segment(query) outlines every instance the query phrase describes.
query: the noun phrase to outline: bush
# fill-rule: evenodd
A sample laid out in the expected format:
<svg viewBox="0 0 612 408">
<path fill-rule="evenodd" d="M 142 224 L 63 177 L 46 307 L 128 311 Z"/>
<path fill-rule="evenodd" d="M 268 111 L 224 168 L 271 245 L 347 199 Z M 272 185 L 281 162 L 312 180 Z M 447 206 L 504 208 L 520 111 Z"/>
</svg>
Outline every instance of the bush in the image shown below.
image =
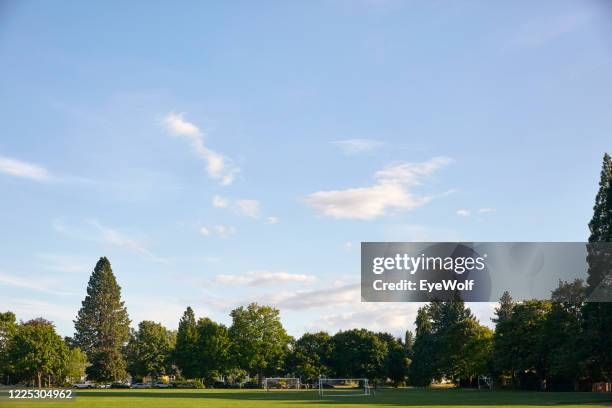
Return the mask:
<svg viewBox="0 0 612 408">
<path fill-rule="evenodd" d="M 196 379 L 192 380 L 182 380 L 173 382 L 173 386 L 177 388 L 183 388 L 200 389 L 204 389 L 205 387 L 200 380 L 194 380 Z"/>
</svg>

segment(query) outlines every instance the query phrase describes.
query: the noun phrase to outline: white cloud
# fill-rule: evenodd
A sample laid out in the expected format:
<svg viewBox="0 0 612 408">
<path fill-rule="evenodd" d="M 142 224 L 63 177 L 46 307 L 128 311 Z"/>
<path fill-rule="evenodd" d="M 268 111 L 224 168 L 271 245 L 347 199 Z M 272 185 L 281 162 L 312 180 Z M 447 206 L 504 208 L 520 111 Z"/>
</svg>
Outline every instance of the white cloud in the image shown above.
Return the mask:
<svg viewBox="0 0 612 408">
<path fill-rule="evenodd" d="M 0 156 L 0 172 L 13 176 L 39 181 L 50 181 L 52 178 L 47 169 L 39 165 L 22 161 L 4 156 Z"/>
<path fill-rule="evenodd" d="M 470 211 L 466 209 L 459 209 L 456 211 L 456 215 L 464 217 L 466 217 L 470 216 Z"/>
<path fill-rule="evenodd" d="M 319 289 L 309 291 L 289 292 L 280 293 L 269 297 L 269 301 L 276 306 L 282 309 L 299 310 L 305 310 L 315 308 L 332 308 L 360 303 L 360 284 L 356 283 L 335 287 Z"/>
<path fill-rule="evenodd" d="M 93 257 L 78 256 L 55 254 L 37 254 L 36 256 L 40 261 L 40 267 L 47 270 L 68 273 L 88 273 L 92 270 L 97 258 Z"/>
<path fill-rule="evenodd" d="M 477 211 L 482 214 L 487 213 L 492 213 L 496 211 L 494 208 L 481 208 Z"/>
<path fill-rule="evenodd" d="M 127 233 L 104 225 L 95 219 L 86 220 L 85 225 L 72 226 L 67 224 L 61 219 L 57 219 L 53 221 L 53 228 L 59 233 L 74 239 L 106 243 L 116 247 L 127 251 L 136 253 L 141 256 L 152 261 L 167 264 L 168 260 L 157 255 L 148 249 L 147 245 L 139 238 L 134 237 Z"/>
<path fill-rule="evenodd" d="M 267 223 L 272 225 L 277 224 L 280 222 L 279 218 L 272 216 L 268 216 L 266 220 Z"/>
<path fill-rule="evenodd" d="M 58 304 L 31 299 L 15 298 L 10 301 L 11 309 L 19 318 L 25 321 L 35 318 L 42 317 L 49 319 L 50 318 L 54 323 L 58 321 L 64 325 L 62 326 L 70 327 L 72 322 L 77 313 L 76 308 L 63 306 Z"/>
<path fill-rule="evenodd" d="M 52 280 L 29 277 L 25 278 L 0 272 L 0 285 L 6 286 L 10 286 L 18 288 L 41 292 L 58 295 L 62 295 L 66 294 L 60 282 L 55 279 Z"/>
<path fill-rule="evenodd" d="M 204 143 L 204 135 L 200 129 L 195 125 L 183 119 L 184 114 L 170 113 L 163 119 L 163 123 L 167 131 L 172 135 L 188 139 L 196 153 L 206 161 L 207 165 L 207 172 L 211 178 L 219 180 L 222 185 L 228 185 L 232 183 L 236 175 L 240 170 L 237 166 L 233 165 L 228 158 L 206 147 Z"/>
<path fill-rule="evenodd" d="M 257 219 L 261 217 L 261 205 L 260 201 L 253 199 L 240 199 L 232 201 L 231 199 L 217 195 L 213 197 L 212 203 L 213 207 L 220 208 L 230 208 L 235 213 L 239 215 Z M 269 217 L 265 220 L 271 224 L 277 223 L 278 219 L 275 217 Z"/>
<path fill-rule="evenodd" d="M 220 224 L 216 225 L 205 227 L 200 228 L 200 233 L 204 236 L 216 236 L 224 239 L 236 233 L 236 229 L 233 227 Z"/>
<path fill-rule="evenodd" d="M 310 284 L 314 283 L 318 280 L 315 276 L 303 274 L 294 274 L 282 271 L 277 272 L 271 271 L 253 271 L 242 274 L 229 275 L 223 274 L 215 277 L 214 282 L 221 284 L 234 284 L 250 286 L 262 286 L 294 282 L 306 284 Z"/>
<path fill-rule="evenodd" d="M 256 200 L 237 200 L 235 203 L 235 208 L 238 213 L 245 216 L 253 218 L 258 218 L 260 215 L 260 202 Z"/>
<path fill-rule="evenodd" d="M 433 174 L 433 173 L 451 163 L 452 163 L 452 159 L 442 156 L 437 156 L 425 162 L 419 163 L 402 163 L 389 166 L 377 172 L 375 176 L 382 184 L 400 184 L 410 186 L 420 185 L 423 179 Z"/>
<path fill-rule="evenodd" d="M 321 330 L 330 331 L 330 327 L 334 331 L 347 330 L 357 328 L 365 328 L 374 331 L 380 331 L 389 332 L 397 336 L 403 336 L 406 330 L 412 328 L 416 317 L 417 310 L 423 304 L 417 303 L 402 304 L 386 303 L 364 303 L 356 302 L 349 309 L 340 311 L 336 313 L 331 313 L 321 314 L 319 318 L 305 325 L 309 331 L 316 331 Z"/>
<path fill-rule="evenodd" d="M 347 251 L 351 251 L 353 248 L 353 243 L 349 241 L 350 242 L 346 242 L 343 244 L 343 248 Z"/>
<path fill-rule="evenodd" d="M 107 227 L 95 220 L 91 220 L 90 222 L 100 233 L 103 240 L 108 243 L 126 250 L 137 253 L 144 257 L 157 262 L 166 263 L 166 260 L 157 256 L 146 247 L 145 244 L 134 238 L 129 236 L 124 233 L 112 228 Z"/>
<path fill-rule="evenodd" d="M 351 155 L 368 152 L 373 150 L 383 145 L 380 141 L 368 139 L 347 139 L 345 140 L 333 141 L 331 143 L 339 148 L 344 154 Z"/>
<path fill-rule="evenodd" d="M 386 167 L 375 174 L 378 183 L 368 187 L 354 188 L 343 190 L 321 191 L 312 193 L 306 197 L 305 202 L 311 206 L 321 214 L 338 219 L 352 219 L 369 220 L 385 216 L 394 210 L 404 211 L 413 209 L 428 203 L 434 198 L 430 196 L 415 196 L 409 191 L 409 187 L 420 185 L 424 179 L 430 176 L 439 169 L 450 163 L 451 159 L 444 157 L 436 157 L 426 162 L 420 163 L 404 163 Z"/>
<path fill-rule="evenodd" d="M 514 37 L 510 42 L 511 45 L 528 48 L 535 48 L 540 47 L 587 24 L 591 17 L 590 13 L 579 13 L 555 16 L 547 19 L 534 20 L 522 26 Z"/>
<path fill-rule="evenodd" d="M 226 198 L 222 197 L 216 194 L 213 198 L 212 203 L 213 207 L 220 208 L 227 208 L 229 205 L 229 200 Z"/>
</svg>

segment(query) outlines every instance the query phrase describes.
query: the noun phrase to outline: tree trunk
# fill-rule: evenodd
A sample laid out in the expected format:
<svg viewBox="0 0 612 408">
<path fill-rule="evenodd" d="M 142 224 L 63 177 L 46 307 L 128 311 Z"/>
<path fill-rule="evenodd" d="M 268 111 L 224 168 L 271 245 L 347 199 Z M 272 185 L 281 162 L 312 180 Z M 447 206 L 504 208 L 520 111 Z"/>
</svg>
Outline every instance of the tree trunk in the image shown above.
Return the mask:
<svg viewBox="0 0 612 408">
<path fill-rule="evenodd" d="M 41 372 L 37 372 L 37 376 L 38 388 L 41 388 L 42 387 L 41 383 L 42 385 L 42 374 Z"/>
</svg>

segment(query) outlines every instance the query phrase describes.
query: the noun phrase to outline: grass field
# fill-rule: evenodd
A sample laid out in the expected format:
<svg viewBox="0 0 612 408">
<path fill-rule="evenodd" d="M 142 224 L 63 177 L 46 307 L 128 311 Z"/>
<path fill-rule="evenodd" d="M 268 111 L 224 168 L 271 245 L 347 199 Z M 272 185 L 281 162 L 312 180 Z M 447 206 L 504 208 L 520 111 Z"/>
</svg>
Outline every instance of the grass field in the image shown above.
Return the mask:
<svg viewBox="0 0 612 408">
<path fill-rule="evenodd" d="M 356 407 L 397 407 L 401 406 L 434 408 L 467 407 L 487 408 L 509 406 L 517 408 L 554 406 L 573 407 L 612 407 L 612 394 L 584 393 L 501 392 L 451 389 L 441 390 L 403 389 L 396 390 L 384 389 L 371 396 L 331 397 L 320 398 L 315 391 L 276 391 L 266 392 L 262 390 L 79 390 L 75 399 L 71 401 L 16 401 L 0 400 L 0 407 L 69 407 L 73 408 L 90 407 L 136 407 L 141 408 L 184 407 L 231 408 L 269 407 L 316 408 L 338 405 L 345 408 Z"/>
</svg>

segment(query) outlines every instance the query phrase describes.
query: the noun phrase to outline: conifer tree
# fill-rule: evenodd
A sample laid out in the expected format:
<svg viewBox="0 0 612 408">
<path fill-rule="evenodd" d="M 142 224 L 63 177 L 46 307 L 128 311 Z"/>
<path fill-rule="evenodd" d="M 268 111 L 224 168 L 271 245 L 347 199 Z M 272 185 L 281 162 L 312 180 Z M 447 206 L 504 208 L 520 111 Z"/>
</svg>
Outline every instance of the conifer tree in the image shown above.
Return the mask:
<svg viewBox="0 0 612 408">
<path fill-rule="evenodd" d="M 588 368 L 592 381 L 612 380 L 612 336 L 610 336 L 610 327 L 612 327 L 612 302 L 587 302 L 583 309 L 584 341 L 584 360 Z M 612 158 L 606 153 L 603 158 L 602 168 L 599 185 L 599 190 L 596 197 L 593 217 L 588 225 L 591 232 L 589 243 L 612 242 Z M 599 300 L 609 300 L 610 292 L 610 255 L 595 245 L 594 247 L 589 247 L 589 275 L 587 279 L 587 291 L 591 296 L 597 290 Z"/>
<path fill-rule="evenodd" d="M 188 378 L 195 378 L 200 376 L 197 351 L 198 343 L 198 331 L 194 312 L 191 307 L 187 307 L 180 320 L 177 333 L 175 349 L 173 355 L 174 361 L 178 367 L 183 377 Z"/>
<path fill-rule="evenodd" d="M 87 369 L 88 379 L 96 381 L 118 381 L 126 378 L 126 363 L 122 351 L 124 345 L 128 339 L 130 322 L 126 308 L 121 298 L 121 288 L 117 283 L 109 261 L 106 257 L 102 257 L 97 263 L 89 280 L 86 296 L 75 320 L 75 342 L 87 355 L 91 364 Z"/>
<path fill-rule="evenodd" d="M 431 321 L 429 313 L 428 306 L 424 306 L 418 309 L 417 317 L 415 322 L 416 328 L 416 334 L 413 349 L 413 359 L 410 368 L 410 381 L 413 386 L 430 386 L 434 375 L 433 371 L 432 356 L 434 349 L 434 340 Z"/>
</svg>

